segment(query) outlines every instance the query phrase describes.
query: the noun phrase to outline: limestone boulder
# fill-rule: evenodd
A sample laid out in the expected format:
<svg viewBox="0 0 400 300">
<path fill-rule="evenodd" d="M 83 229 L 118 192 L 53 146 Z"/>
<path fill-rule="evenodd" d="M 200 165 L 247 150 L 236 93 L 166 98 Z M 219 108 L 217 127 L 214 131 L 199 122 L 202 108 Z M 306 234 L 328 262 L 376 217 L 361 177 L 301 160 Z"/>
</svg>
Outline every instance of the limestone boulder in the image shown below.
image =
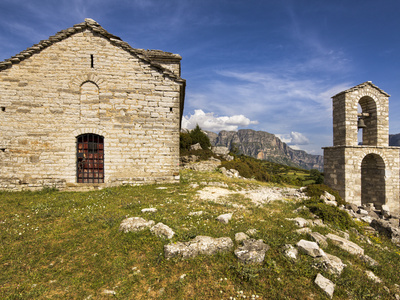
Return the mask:
<svg viewBox="0 0 400 300">
<path fill-rule="evenodd" d="M 374 219 L 370 224 L 370 226 L 382 234 L 385 235 L 390 238 L 392 242 L 398 245 L 400 245 L 400 229 L 397 227 L 392 225 L 390 221 L 388 221 L 380 219 Z"/>
<path fill-rule="evenodd" d="M 299 251 L 310 256 L 314 257 L 318 257 L 325 256 L 325 252 L 321 249 L 320 248 L 317 243 L 301 239 L 296 245 Z"/>
<path fill-rule="evenodd" d="M 158 223 L 152 227 L 151 227 L 150 231 L 157 236 L 163 238 L 171 239 L 175 234 L 175 232 L 168 226 L 160 222 L 161 223 Z"/>
<path fill-rule="evenodd" d="M 224 214 L 217 217 L 216 220 L 222 223 L 227 224 L 228 224 L 231 219 L 233 214 L 231 213 L 226 213 L 228 214 Z"/>
<path fill-rule="evenodd" d="M 289 244 L 286 244 L 284 248 L 284 255 L 289 258 L 296 260 L 297 259 L 298 251 L 296 248 Z"/>
<path fill-rule="evenodd" d="M 131 218 L 124 219 L 121 223 L 119 229 L 120 231 L 127 232 L 135 232 L 147 229 L 154 225 L 156 223 L 152 220 L 148 221 L 142 218 L 138 217 L 129 217 Z"/>
<path fill-rule="evenodd" d="M 248 235 L 242 232 L 238 232 L 240 233 L 236 233 L 235 236 L 235 241 L 239 243 L 250 238 Z"/>
<path fill-rule="evenodd" d="M 317 267 L 321 268 L 326 271 L 334 275 L 340 275 L 345 267 L 346 267 L 346 264 L 342 263 L 341 259 L 333 255 L 326 253 L 326 255 L 324 256 L 318 257 L 315 262 Z"/>
<path fill-rule="evenodd" d="M 318 273 L 314 282 L 318 287 L 322 289 L 327 296 L 332 299 L 335 287 L 335 284 L 331 281 L 323 276 L 319 273 Z"/>
<path fill-rule="evenodd" d="M 293 219 L 291 218 L 286 218 L 286 220 L 292 221 L 296 224 L 295 225 L 301 228 L 306 227 L 310 225 L 309 221 L 305 219 L 300 217 L 297 217 Z"/>
<path fill-rule="evenodd" d="M 317 243 L 321 248 L 327 248 L 328 246 L 327 240 L 325 236 L 317 232 L 311 232 L 309 235 L 311 239 Z"/>
<path fill-rule="evenodd" d="M 342 249 L 352 254 L 357 255 L 364 255 L 364 249 L 361 248 L 361 247 L 354 243 L 346 239 L 330 233 L 326 235 L 326 238 L 332 242 L 334 244 L 338 246 Z"/>
<path fill-rule="evenodd" d="M 248 264 L 262 263 L 263 262 L 265 257 L 265 253 L 270 247 L 261 240 L 249 239 L 243 241 L 243 246 L 237 248 L 234 252 L 237 258 L 242 262 Z"/>
<path fill-rule="evenodd" d="M 164 252 L 165 258 L 181 257 L 184 258 L 192 258 L 200 254 L 207 255 L 212 255 L 221 252 L 230 251 L 233 247 L 233 241 L 228 237 L 214 238 L 207 236 L 197 236 L 192 240 L 188 242 L 180 242 L 169 244 L 164 246 Z"/>
</svg>

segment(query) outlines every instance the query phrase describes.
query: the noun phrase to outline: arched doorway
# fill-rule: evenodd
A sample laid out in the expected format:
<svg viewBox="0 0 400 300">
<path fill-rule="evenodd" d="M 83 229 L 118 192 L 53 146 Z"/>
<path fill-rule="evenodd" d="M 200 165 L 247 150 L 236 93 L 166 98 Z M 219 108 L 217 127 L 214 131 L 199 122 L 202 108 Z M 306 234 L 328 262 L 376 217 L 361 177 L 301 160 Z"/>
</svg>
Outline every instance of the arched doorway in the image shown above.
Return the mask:
<svg viewBox="0 0 400 300">
<path fill-rule="evenodd" d="M 383 160 L 379 155 L 375 154 L 368 154 L 363 158 L 361 165 L 361 204 L 374 203 L 374 205 L 377 209 L 381 209 L 381 207 L 385 202 L 386 198 L 385 187 L 385 164 Z"/>
<path fill-rule="evenodd" d="M 77 183 L 104 183 L 104 137 L 96 134 L 89 134 L 83 134 L 77 137 Z"/>
</svg>

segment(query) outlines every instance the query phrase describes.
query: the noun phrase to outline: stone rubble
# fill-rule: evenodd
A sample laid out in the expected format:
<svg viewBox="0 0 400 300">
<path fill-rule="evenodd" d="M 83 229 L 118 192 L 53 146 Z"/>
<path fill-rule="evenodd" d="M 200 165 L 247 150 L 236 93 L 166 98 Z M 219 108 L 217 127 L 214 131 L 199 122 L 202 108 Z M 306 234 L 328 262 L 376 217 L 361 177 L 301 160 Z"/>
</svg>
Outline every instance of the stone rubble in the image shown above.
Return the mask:
<svg viewBox="0 0 400 300">
<path fill-rule="evenodd" d="M 155 223 L 153 220 L 147 221 L 145 219 L 138 217 L 132 217 L 123 220 L 120 225 L 119 230 L 125 232 L 125 233 L 130 232 L 135 232 L 147 229 L 154 225 Z"/>
<path fill-rule="evenodd" d="M 334 291 L 335 285 L 333 282 L 323 276 L 319 273 L 318 273 L 314 282 L 319 287 L 325 292 L 328 297 L 332 299 Z"/>
<path fill-rule="evenodd" d="M 171 239 L 175 234 L 175 232 L 168 226 L 160 222 L 161 223 L 158 223 L 152 227 L 150 229 L 151 232 L 157 236 L 163 238 Z"/>
<path fill-rule="evenodd" d="M 217 253 L 222 252 L 230 251 L 233 247 L 233 241 L 228 237 L 214 238 L 207 236 L 196 236 L 194 239 L 188 242 L 180 242 L 164 245 L 164 252 L 165 258 L 181 257 L 185 259 L 186 258 L 192 258 L 200 254 L 208 255 L 212 255 Z"/>
<path fill-rule="evenodd" d="M 247 264 L 254 264 L 261 263 L 263 262 L 265 257 L 265 253 L 270 247 L 266 244 L 261 239 L 257 240 L 253 239 L 243 240 L 243 246 L 237 248 L 234 252 L 236 256 L 239 260 L 240 261 Z"/>
<path fill-rule="evenodd" d="M 233 214 L 231 213 L 226 213 L 228 214 L 224 214 L 217 217 L 216 220 L 224 224 L 228 224 L 231 219 Z"/>
</svg>

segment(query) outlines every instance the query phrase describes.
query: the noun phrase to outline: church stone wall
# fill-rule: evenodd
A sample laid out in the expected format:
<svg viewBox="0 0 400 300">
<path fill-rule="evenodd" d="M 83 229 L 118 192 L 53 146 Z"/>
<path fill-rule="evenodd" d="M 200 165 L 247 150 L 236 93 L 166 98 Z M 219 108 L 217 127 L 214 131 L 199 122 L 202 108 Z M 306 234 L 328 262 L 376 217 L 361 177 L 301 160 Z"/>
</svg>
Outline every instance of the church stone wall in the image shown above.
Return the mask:
<svg viewBox="0 0 400 300">
<path fill-rule="evenodd" d="M 28 58 L 0 72 L 0 188 L 16 190 L 41 188 L 45 186 L 60 188 L 65 188 L 78 186 L 76 176 L 76 136 L 85 133 L 94 133 L 104 137 L 104 184 L 97 185 L 104 186 L 153 182 L 177 182 L 179 173 L 179 151 L 180 97 L 184 87 L 147 62 L 112 44 L 100 34 L 88 29 L 53 44 Z M 171 68 L 176 72 L 180 71 L 179 62 Z"/>
</svg>

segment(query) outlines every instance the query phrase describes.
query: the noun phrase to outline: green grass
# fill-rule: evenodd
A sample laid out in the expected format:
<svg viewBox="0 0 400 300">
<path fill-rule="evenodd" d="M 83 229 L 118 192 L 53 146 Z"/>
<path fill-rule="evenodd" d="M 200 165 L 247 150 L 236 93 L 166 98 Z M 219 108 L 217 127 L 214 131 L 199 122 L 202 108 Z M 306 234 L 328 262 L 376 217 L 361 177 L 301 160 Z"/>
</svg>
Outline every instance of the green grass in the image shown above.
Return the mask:
<svg viewBox="0 0 400 300">
<path fill-rule="evenodd" d="M 225 181 L 232 191 L 269 184 L 245 180 L 227 179 L 218 173 L 201 173 L 184 170 L 181 174 L 181 184 L 160 186 L 152 185 L 131 187 L 125 186 L 89 192 L 59 192 L 52 190 L 37 192 L 0 192 L 0 299 L 120 299 L 227 299 L 234 297 L 257 295 L 261 299 L 325 299 L 324 295 L 312 282 L 319 271 L 336 283 L 335 297 L 339 299 L 391 299 L 382 286 L 368 281 L 364 272 L 368 267 L 358 258 L 344 252 L 334 245 L 330 245 L 326 252 L 339 256 L 348 266 L 340 278 L 336 278 L 312 267 L 313 260 L 302 254 L 296 262 L 284 257 L 282 249 L 285 244 L 295 244 L 302 238 L 308 238 L 294 233 L 295 227 L 292 222 L 284 219 L 299 216 L 292 212 L 300 203 L 278 201 L 257 207 L 242 195 L 232 194 L 223 201 L 200 200 L 195 193 L 205 187 L 200 183 Z M 164 258 L 164 245 L 170 242 L 152 235 L 149 230 L 136 233 L 123 233 L 118 230 L 121 220 L 132 216 L 138 216 L 168 225 L 176 232 L 172 242 L 187 241 L 198 235 L 208 235 L 214 237 L 228 236 L 234 240 L 235 233 L 253 228 L 258 230 L 255 238 L 264 240 L 270 247 L 263 264 L 254 266 L 243 265 L 238 262 L 233 252 L 184 260 L 177 258 L 168 260 Z M 351 232 L 351 239 L 363 247 L 365 252 L 381 264 L 372 270 L 394 294 L 394 284 L 399 284 L 400 256 L 397 249 L 385 237 L 376 237 L 370 246 Z M 218 214 L 233 212 L 233 217 L 229 224 L 222 224 L 214 220 Z M 340 228 L 333 225 L 329 228 L 313 228 L 324 234 Z M 159 210 L 155 213 L 142 213 L 140 209 L 154 207 Z M 204 211 L 202 216 L 187 216 L 191 211 Z M 106 289 L 117 292 L 114 296 L 101 294 Z M 310 213 L 303 213 L 303 217 L 311 217 Z"/>
</svg>

